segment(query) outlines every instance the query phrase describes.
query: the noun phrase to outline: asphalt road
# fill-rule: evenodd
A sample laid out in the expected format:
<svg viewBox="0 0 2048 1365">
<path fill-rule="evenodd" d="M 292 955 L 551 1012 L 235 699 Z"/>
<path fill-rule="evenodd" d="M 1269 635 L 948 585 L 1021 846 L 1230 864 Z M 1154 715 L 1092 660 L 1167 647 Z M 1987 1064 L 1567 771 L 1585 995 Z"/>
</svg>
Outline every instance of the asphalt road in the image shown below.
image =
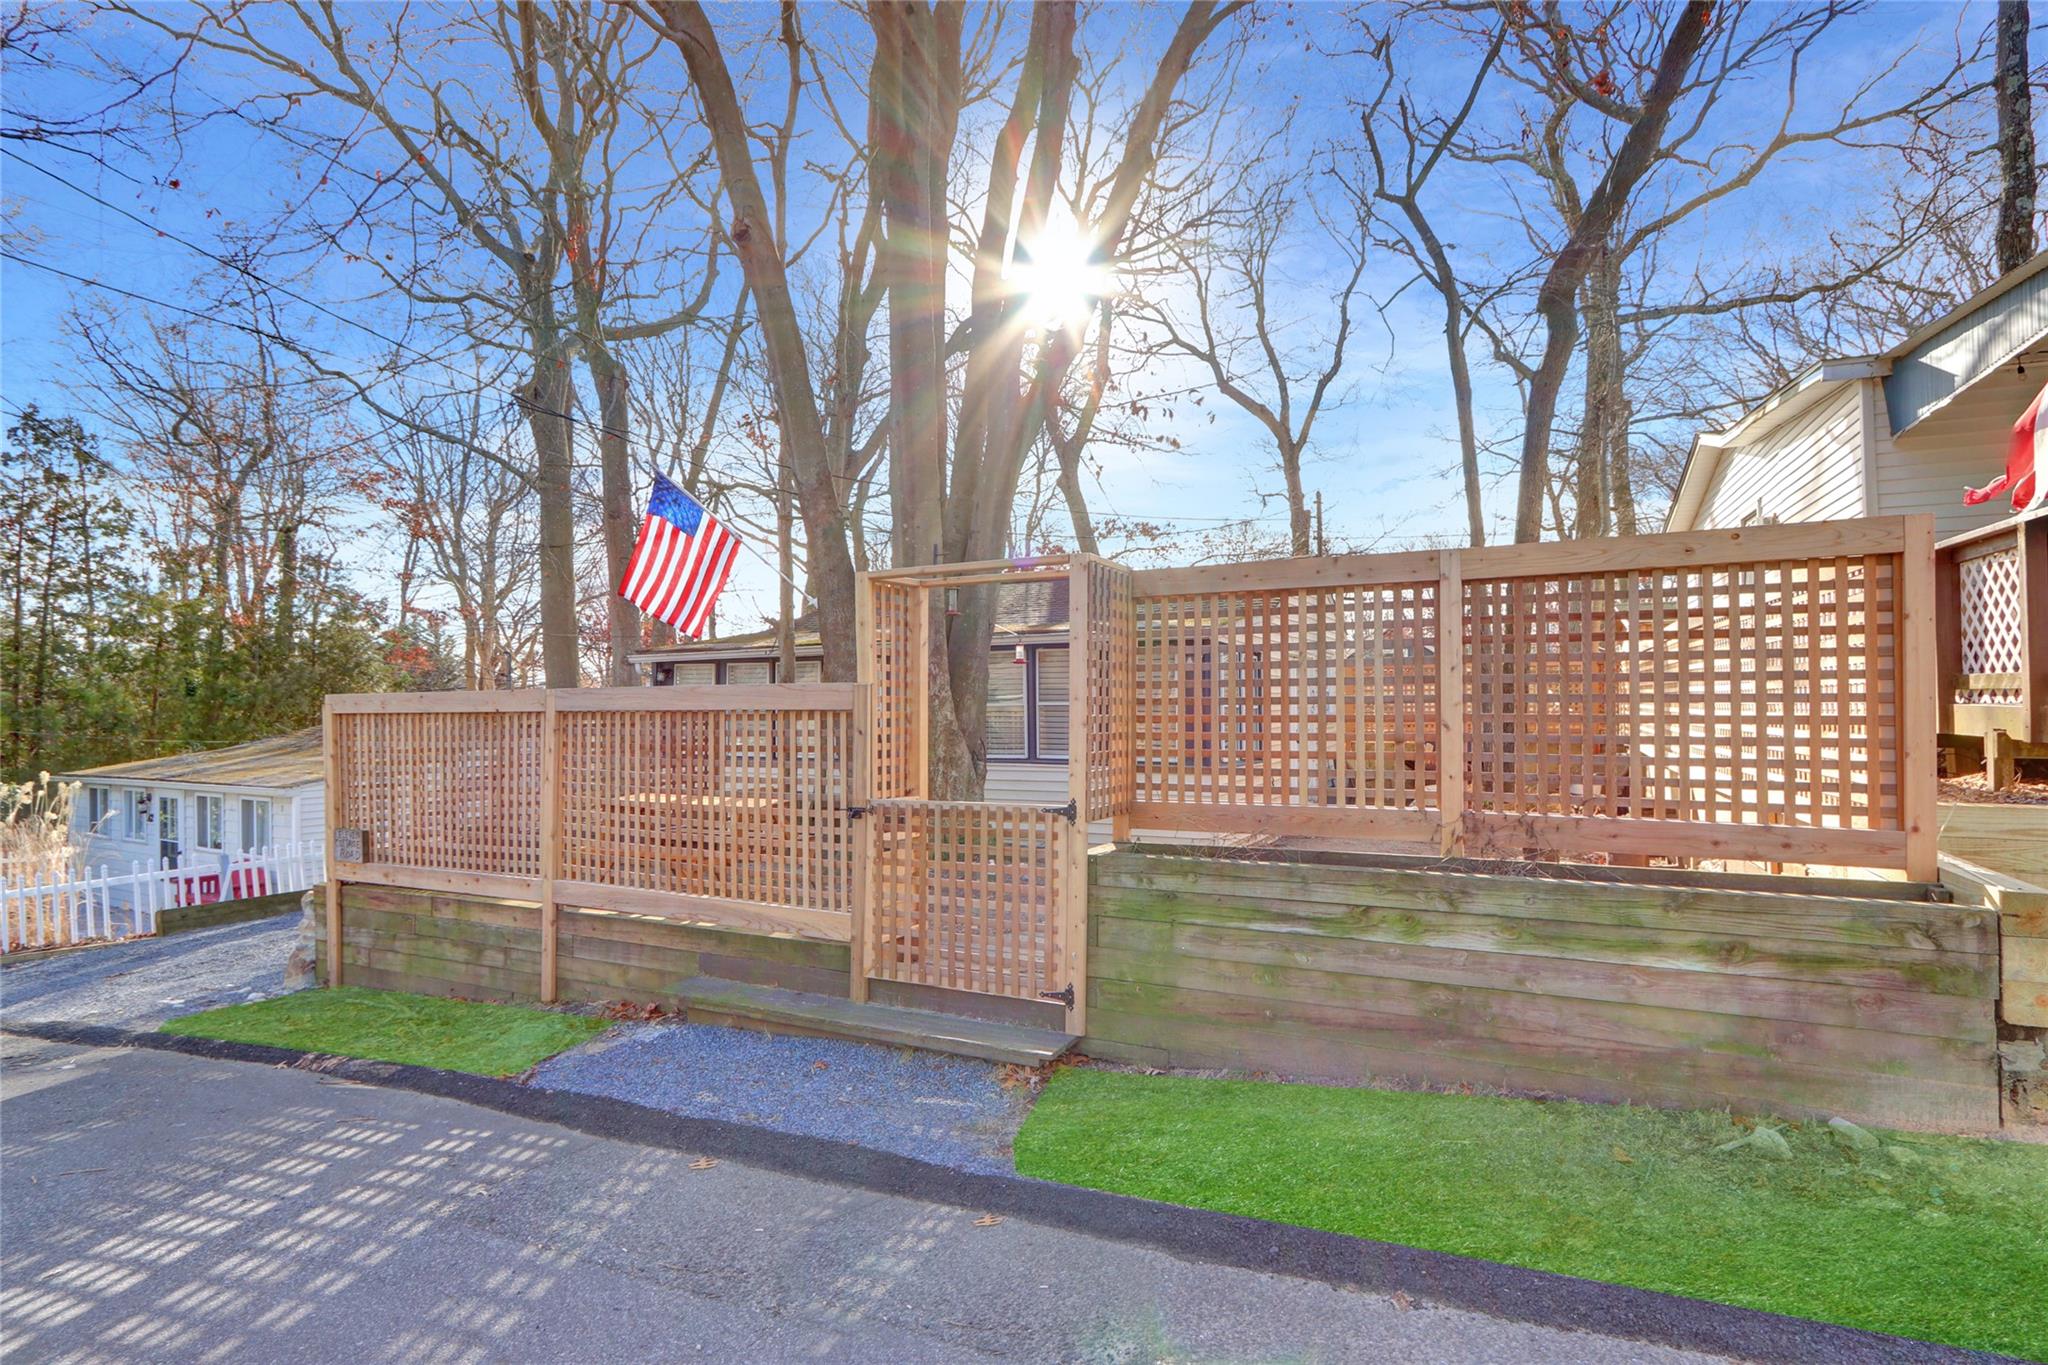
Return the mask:
<svg viewBox="0 0 2048 1365">
<path fill-rule="evenodd" d="M 0 1352 L 15 1360 L 406 1361 L 880 1360 L 1662 1362 L 1708 1358 L 1638 1343 L 1513 1323 L 1394 1297 L 1177 1259 L 1162 1252 L 1015 1219 L 980 1225 L 979 1213 L 721 1162 L 698 1169 L 689 1155 L 597 1138 L 428 1095 L 344 1082 L 312 1072 L 138 1050 L 89 1050 L 8 1036 L 0 1041 Z"/>
</svg>

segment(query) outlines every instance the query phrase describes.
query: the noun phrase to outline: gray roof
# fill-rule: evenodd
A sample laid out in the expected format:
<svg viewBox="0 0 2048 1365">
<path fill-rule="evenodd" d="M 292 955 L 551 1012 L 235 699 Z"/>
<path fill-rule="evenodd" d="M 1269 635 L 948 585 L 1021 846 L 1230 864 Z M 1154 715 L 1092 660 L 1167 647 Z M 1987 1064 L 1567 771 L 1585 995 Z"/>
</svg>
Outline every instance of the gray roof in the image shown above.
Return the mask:
<svg viewBox="0 0 2048 1365">
<path fill-rule="evenodd" d="M 321 727 L 316 726 L 282 735 L 220 748 L 106 765 L 59 774 L 64 778 L 103 782 L 164 782 L 227 787 L 292 788 L 322 781 L 324 768 Z"/>
</svg>

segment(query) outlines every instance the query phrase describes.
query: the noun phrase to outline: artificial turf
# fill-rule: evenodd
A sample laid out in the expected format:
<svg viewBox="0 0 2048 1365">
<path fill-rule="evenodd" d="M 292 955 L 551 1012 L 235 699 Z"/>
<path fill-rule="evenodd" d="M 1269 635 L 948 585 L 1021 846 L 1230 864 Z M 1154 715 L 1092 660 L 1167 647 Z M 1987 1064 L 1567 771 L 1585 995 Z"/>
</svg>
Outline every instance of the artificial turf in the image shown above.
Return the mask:
<svg viewBox="0 0 2048 1365">
<path fill-rule="evenodd" d="M 173 1019 L 161 1026 L 168 1033 L 425 1066 L 489 1076 L 514 1075 L 605 1030 L 609 1024 L 601 1019 L 519 1007 L 356 988 L 306 990 L 267 1000 L 209 1010 Z"/>
<path fill-rule="evenodd" d="M 1974 1348 L 2048 1361 L 2048 1145 L 1764 1122 L 1781 1135 L 1722 1150 L 1755 1130 L 1727 1114 L 1066 1069 L 1054 1075 L 1014 1142 L 1017 1170 L 1025 1175 Z"/>
</svg>

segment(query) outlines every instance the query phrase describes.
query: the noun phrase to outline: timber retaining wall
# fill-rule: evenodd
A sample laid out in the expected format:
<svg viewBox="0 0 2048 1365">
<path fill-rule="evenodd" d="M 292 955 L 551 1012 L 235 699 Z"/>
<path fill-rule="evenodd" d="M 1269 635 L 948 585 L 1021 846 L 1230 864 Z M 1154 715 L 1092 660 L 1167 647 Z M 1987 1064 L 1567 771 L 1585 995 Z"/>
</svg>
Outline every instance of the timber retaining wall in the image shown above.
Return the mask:
<svg viewBox="0 0 2048 1365">
<path fill-rule="evenodd" d="M 1999 976 L 1997 914 L 1980 907 L 1780 892 L 1402 869 L 1217 853 L 1125 849 L 1091 857 L 1088 1054 L 1147 1065 L 1265 1071 L 1306 1079 L 1477 1087 L 1596 1100 L 1760 1110 L 1916 1127 L 1991 1128 L 1999 1123 L 1996 1018 Z"/>
<path fill-rule="evenodd" d="M 347 985 L 504 1002 L 531 1002 L 540 998 L 540 909 L 536 903 L 345 882 L 342 895 L 343 982 Z M 679 1008 L 676 992 L 683 981 L 699 974 L 805 991 L 845 994 L 849 968 L 847 944 L 737 931 L 655 917 L 564 908 L 559 913 L 557 985 L 562 1002 L 627 1000 Z M 323 916 L 314 915 L 319 979 L 325 983 L 327 955 Z"/>
</svg>

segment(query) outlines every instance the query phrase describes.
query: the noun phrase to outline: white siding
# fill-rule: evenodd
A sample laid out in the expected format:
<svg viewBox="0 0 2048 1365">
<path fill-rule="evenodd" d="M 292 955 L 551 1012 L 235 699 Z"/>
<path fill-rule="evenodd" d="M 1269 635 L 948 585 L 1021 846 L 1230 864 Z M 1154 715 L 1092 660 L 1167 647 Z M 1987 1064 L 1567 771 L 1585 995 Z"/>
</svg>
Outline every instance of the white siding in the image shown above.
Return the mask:
<svg viewBox="0 0 2048 1365">
<path fill-rule="evenodd" d="M 1880 397 L 1875 457 L 1876 515 L 1934 514 L 1938 540 L 2013 516 L 2009 498 L 2003 495 L 1976 507 L 1966 507 L 1960 498 L 1965 487 L 1987 485 L 2003 471 L 2011 428 L 2035 392 L 2009 370 L 1984 380 L 1941 412 L 1935 413 L 1894 439 Z"/>
<path fill-rule="evenodd" d="M 1863 389 L 1876 389 L 1873 380 L 1846 384 L 1750 444 L 1725 450 L 1694 525 L 1699 529 L 1733 528 L 1759 518 L 1791 523 L 1863 516 Z"/>
<path fill-rule="evenodd" d="M 990 761 L 984 791 L 985 799 L 992 802 L 1040 805 L 1062 805 L 1069 799 L 1069 769 L 1065 763 L 1023 763 Z"/>
<path fill-rule="evenodd" d="M 316 783 L 297 790 L 297 818 L 296 830 L 292 837 L 304 844 L 325 848 L 324 783 Z"/>
</svg>

